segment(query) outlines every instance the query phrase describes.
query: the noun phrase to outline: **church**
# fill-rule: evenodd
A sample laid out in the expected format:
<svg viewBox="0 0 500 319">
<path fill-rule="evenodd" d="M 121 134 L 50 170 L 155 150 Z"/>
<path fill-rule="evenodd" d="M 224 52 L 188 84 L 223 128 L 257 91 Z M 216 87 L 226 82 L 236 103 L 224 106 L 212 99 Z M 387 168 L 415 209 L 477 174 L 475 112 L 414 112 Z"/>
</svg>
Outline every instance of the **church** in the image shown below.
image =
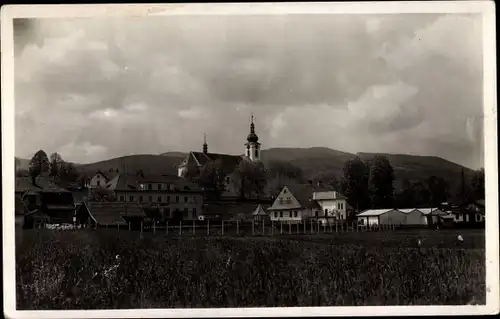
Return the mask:
<svg viewBox="0 0 500 319">
<path fill-rule="evenodd" d="M 261 145 L 258 141 L 259 139 L 255 131 L 255 126 L 252 113 L 250 129 L 245 145 L 245 151 L 244 155 L 235 155 L 212 153 L 208 152 L 208 145 L 205 136 L 202 152 L 191 151 L 181 163 L 178 167 L 178 176 L 184 177 L 186 172 L 196 168 L 199 169 L 210 162 L 217 161 L 221 162 L 225 171 L 233 172 L 243 160 L 255 162 L 261 162 Z M 238 197 L 240 192 L 240 186 L 238 181 L 234 178 L 234 174 L 229 174 L 225 179 L 225 190 L 222 196 L 225 197 Z"/>
</svg>

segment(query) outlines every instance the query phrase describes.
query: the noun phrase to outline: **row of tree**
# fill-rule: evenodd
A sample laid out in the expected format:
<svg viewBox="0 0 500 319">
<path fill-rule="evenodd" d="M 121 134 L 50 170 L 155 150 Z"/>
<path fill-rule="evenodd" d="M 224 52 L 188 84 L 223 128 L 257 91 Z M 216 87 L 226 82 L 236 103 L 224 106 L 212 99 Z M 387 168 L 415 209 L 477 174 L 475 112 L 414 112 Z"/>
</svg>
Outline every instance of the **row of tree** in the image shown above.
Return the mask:
<svg viewBox="0 0 500 319">
<path fill-rule="evenodd" d="M 50 159 L 43 150 L 39 150 L 31 159 L 29 165 L 28 173 L 35 185 L 38 177 L 45 174 L 51 177 L 56 184 L 69 184 L 77 181 L 79 177 L 79 173 L 73 163 L 64 161 L 58 153 L 51 154 Z M 16 167 L 19 167 L 19 159 L 16 158 Z"/>
</svg>

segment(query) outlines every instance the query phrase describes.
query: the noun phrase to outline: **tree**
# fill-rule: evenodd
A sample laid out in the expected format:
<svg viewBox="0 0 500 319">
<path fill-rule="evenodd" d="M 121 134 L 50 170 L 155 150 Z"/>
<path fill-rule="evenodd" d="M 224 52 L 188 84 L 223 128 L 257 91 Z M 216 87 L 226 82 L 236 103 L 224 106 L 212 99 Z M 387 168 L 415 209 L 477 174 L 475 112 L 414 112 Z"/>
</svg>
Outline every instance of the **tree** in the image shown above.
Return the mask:
<svg viewBox="0 0 500 319">
<path fill-rule="evenodd" d="M 212 161 L 204 165 L 200 170 L 198 181 L 201 187 L 205 188 L 205 189 L 218 199 L 225 190 L 225 177 L 229 174 L 225 170 L 222 161 L 218 160 L 216 161 Z"/>
<path fill-rule="evenodd" d="M 268 177 L 273 178 L 278 177 L 286 178 L 294 180 L 299 183 L 303 182 L 303 178 L 304 178 L 302 169 L 288 162 L 274 160 L 269 162 L 266 166 L 267 166 L 267 173 Z"/>
<path fill-rule="evenodd" d="M 56 153 L 51 154 L 50 159 L 50 170 L 49 175 L 53 177 L 55 180 L 59 180 L 61 176 L 61 170 L 64 163 L 64 162 L 61 156 L 56 152 Z"/>
<path fill-rule="evenodd" d="M 29 173 L 32 179 L 33 184 L 36 184 L 36 178 L 43 173 L 48 172 L 49 170 L 49 161 L 47 155 L 43 150 L 38 150 L 35 154 L 30 161 L 29 166 Z"/>
<path fill-rule="evenodd" d="M 394 171 L 388 159 L 384 156 L 376 155 L 371 161 L 369 176 L 368 187 L 369 195 L 372 208 L 387 208 L 392 207 L 394 199 L 394 189 L 393 185 L 394 177 Z"/>
<path fill-rule="evenodd" d="M 347 198 L 347 202 L 357 211 L 363 210 L 369 207 L 368 184 L 368 180 L 367 169 L 365 165 L 359 157 L 352 158 L 345 163 L 343 171 L 344 174 L 340 184 L 341 186 L 342 192 Z M 353 218 L 355 216 L 349 216 L 349 218 Z"/>
<path fill-rule="evenodd" d="M 478 200 L 481 199 L 485 199 L 485 179 L 484 168 L 482 168 L 476 171 L 475 171 L 473 176 L 472 177 L 471 182 L 471 186 L 473 194 L 474 199 Z"/>
<path fill-rule="evenodd" d="M 262 163 L 256 163 L 244 160 L 239 163 L 234 172 L 236 177 L 240 183 L 240 193 L 241 197 L 246 198 L 251 198 L 256 195 L 259 198 L 264 191 L 267 183 L 266 173 L 266 169 Z"/>
<path fill-rule="evenodd" d="M 442 178 L 434 176 L 430 176 L 426 181 L 427 187 L 429 194 L 429 202 L 430 206 L 434 207 L 438 206 L 442 203 L 447 201 L 448 195 L 449 187 L 446 181 Z"/>
<path fill-rule="evenodd" d="M 78 182 L 80 177 L 80 175 L 73 163 L 65 162 L 64 161 L 61 165 L 60 172 L 60 180 L 69 183 L 74 182 Z"/>
</svg>

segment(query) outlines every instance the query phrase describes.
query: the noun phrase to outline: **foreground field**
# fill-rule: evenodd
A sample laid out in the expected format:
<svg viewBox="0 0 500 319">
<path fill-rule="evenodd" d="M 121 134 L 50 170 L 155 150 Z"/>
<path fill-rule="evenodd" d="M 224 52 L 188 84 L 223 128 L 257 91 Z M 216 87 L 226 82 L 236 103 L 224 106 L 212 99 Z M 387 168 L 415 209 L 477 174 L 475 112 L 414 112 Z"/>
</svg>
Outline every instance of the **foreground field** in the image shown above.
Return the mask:
<svg viewBox="0 0 500 319">
<path fill-rule="evenodd" d="M 434 305 L 485 304 L 485 270 L 484 233 L 475 231 L 463 234 L 465 241 L 463 247 L 455 247 L 453 232 L 360 233 L 323 235 L 244 238 L 226 237 L 167 237 L 145 233 L 141 239 L 137 233 L 119 232 L 115 230 L 41 231 L 32 230 L 17 235 L 23 239 L 16 246 L 17 269 L 16 276 L 18 309 L 89 309 L 132 308 L 300 306 L 415 305 Z M 417 248 L 415 244 L 417 237 L 423 239 L 423 248 Z"/>
</svg>

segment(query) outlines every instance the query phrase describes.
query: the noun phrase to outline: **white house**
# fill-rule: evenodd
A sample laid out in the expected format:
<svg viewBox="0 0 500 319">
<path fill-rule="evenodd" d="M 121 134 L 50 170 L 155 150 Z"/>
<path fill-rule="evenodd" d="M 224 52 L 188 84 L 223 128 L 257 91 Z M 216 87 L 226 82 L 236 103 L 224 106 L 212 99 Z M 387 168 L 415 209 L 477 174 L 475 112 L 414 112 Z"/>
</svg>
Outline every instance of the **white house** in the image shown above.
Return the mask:
<svg viewBox="0 0 500 319">
<path fill-rule="evenodd" d="M 317 202 L 313 200 L 313 186 L 309 184 L 298 184 L 296 185 L 288 185 L 283 187 L 283 188 L 274 201 L 272 205 L 268 210 L 271 221 L 290 223 L 299 223 L 308 217 L 317 216 L 322 209 Z"/>
<path fill-rule="evenodd" d="M 400 225 L 405 223 L 406 219 L 406 214 L 396 209 L 370 209 L 362 212 L 357 215 L 357 219 L 359 224 L 364 225 Z"/>
<path fill-rule="evenodd" d="M 404 224 L 407 225 L 427 225 L 427 218 L 419 209 L 415 208 L 411 208 L 409 209 L 399 209 L 399 211 L 403 212 L 406 216 Z"/>
<path fill-rule="evenodd" d="M 331 220 L 345 220 L 347 217 L 347 202 L 346 197 L 335 191 L 331 190 L 320 190 L 313 192 L 313 200 L 317 202 L 321 208 L 323 213 L 319 216 L 324 216 L 324 221 Z"/>
<path fill-rule="evenodd" d="M 110 180 L 105 174 L 100 171 L 97 171 L 91 179 L 89 180 L 88 187 L 92 189 L 93 188 L 105 188 Z"/>
</svg>

